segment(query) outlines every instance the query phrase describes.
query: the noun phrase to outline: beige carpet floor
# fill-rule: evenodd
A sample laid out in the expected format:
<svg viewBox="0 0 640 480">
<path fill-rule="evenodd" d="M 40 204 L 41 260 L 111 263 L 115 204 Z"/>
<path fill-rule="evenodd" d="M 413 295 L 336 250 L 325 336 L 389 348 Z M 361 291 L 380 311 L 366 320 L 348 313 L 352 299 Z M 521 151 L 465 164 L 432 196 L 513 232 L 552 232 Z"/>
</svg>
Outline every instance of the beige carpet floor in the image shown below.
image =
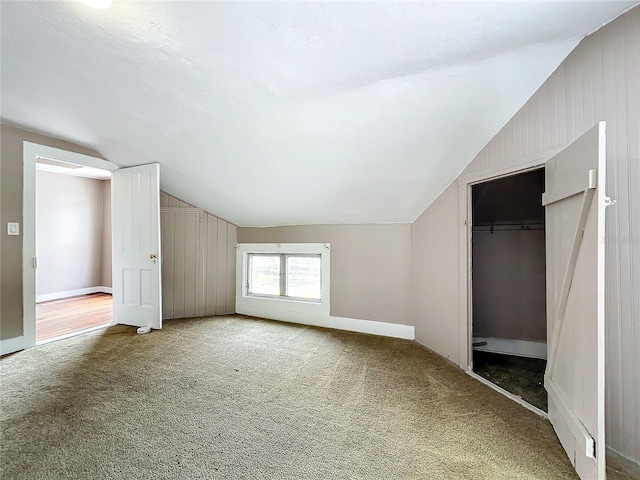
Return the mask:
<svg viewBox="0 0 640 480">
<path fill-rule="evenodd" d="M 136 336 L 134 328 L 118 326 L 3 357 L 0 361 L 1 474 L 6 479 L 472 479 L 570 479 L 577 478 L 549 423 L 470 377 L 415 342 L 273 322 L 235 316 L 165 322 L 164 330 Z"/>
</svg>

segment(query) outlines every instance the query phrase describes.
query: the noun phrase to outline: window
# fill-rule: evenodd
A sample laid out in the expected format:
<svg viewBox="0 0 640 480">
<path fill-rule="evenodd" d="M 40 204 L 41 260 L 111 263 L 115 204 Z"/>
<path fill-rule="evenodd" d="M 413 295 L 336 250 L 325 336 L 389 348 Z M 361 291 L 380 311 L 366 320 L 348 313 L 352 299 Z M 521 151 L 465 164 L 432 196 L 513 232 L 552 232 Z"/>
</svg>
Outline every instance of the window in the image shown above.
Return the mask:
<svg viewBox="0 0 640 480">
<path fill-rule="evenodd" d="M 320 324 L 330 318 L 330 303 L 331 291 L 330 287 L 331 251 L 329 243 L 239 243 L 236 264 L 236 313 L 266 318 L 312 324 Z"/>
<path fill-rule="evenodd" d="M 247 265 L 247 294 L 257 296 L 284 297 L 289 299 L 319 302 L 322 297 L 322 259 L 320 254 L 275 254 L 249 253 Z"/>
<path fill-rule="evenodd" d="M 249 294 L 260 295 L 267 295 L 276 296 L 281 294 L 280 279 L 281 268 L 280 267 L 281 262 L 278 255 L 267 255 L 249 254 L 248 286 L 247 290 Z"/>
</svg>

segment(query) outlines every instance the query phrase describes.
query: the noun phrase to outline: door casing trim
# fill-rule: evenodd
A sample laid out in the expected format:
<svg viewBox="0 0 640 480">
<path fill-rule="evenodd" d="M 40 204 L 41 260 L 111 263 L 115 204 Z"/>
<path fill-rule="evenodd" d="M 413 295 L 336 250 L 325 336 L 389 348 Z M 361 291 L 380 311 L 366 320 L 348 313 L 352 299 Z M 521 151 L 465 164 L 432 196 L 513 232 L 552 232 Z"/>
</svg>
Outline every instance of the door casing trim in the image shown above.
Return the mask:
<svg viewBox="0 0 640 480">
<path fill-rule="evenodd" d="M 91 156 L 30 142 L 23 141 L 23 196 L 22 283 L 23 291 L 22 295 L 23 317 L 23 348 L 27 349 L 36 345 L 36 317 L 35 313 L 36 295 L 36 272 L 34 266 L 34 259 L 36 255 L 36 220 L 35 216 L 36 202 L 36 163 L 39 158 L 46 158 L 106 170 L 112 172 L 118 169 L 116 165 L 106 160 Z"/>
</svg>

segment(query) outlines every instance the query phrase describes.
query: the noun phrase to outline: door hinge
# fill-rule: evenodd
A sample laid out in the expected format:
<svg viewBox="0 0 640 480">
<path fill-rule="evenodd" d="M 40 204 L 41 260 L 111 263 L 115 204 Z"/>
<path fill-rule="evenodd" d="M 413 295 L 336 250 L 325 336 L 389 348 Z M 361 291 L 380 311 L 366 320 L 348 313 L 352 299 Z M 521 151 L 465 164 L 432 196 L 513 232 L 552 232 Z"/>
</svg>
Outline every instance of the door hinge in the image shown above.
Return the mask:
<svg viewBox="0 0 640 480">
<path fill-rule="evenodd" d="M 32 257 L 32 265 L 34 269 L 37 269 L 37 263 L 38 265 L 37 257 Z"/>
<path fill-rule="evenodd" d="M 613 205 L 616 203 L 616 200 L 609 198 L 611 197 L 606 196 L 604 197 L 604 201 L 605 207 L 607 207 Z"/>
</svg>

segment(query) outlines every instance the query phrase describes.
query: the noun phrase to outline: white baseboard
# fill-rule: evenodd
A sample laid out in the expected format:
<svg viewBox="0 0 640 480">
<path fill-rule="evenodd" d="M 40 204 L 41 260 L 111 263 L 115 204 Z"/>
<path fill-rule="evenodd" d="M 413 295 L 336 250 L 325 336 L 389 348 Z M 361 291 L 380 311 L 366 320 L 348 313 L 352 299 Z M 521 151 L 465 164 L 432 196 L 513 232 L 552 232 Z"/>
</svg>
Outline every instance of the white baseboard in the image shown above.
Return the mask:
<svg viewBox="0 0 640 480">
<path fill-rule="evenodd" d="M 4 355 L 18 351 L 24 349 L 24 338 L 21 334 L 21 336 L 12 338 L 10 339 L 0 340 L 0 355 Z"/>
<path fill-rule="evenodd" d="M 314 326 L 357 332 L 390 337 L 413 340 L 415 339 L 415 329 L 413 326 L 374 321 L 331 316 L 302 314 L 298 312 L 289 312 L 285 311 L 273 312 L 267 312 L 263 308 L 246 306 L 236 306 L 237 313 L 256 317 Z"/>
<path fill-rule="evenodd" d="M 547 346 L 546 342 L 540 342 L 499 338 L 494 337 L 484 338 L 477 337 L 473 339 L 474 344 L 484 342 L 488 343 L 486 345 L 473 347 L 474 350 L 495 353 L 511 355 L 532 358 L 547 359 Z"/>
<path fill-rule="evenodd" d="M 411 340 L 415 340 L 415 327 L 408 325 L 366 320 L 341 317 L 335 317 L 331 316 L 325 326 L 332 328 L 370 334 Z"/>
<path fill-rule="evenodd" d="M 104 286 L 97 286 L 95 287 L 90 287 L 86 288 L 67 291 L 59 292 L 48 294 L 36 295 L 36 303 L 38 303 L 55 300 L 90 294 L 99 293 L 103 293 L 112 294 L 112 288 Z"/>
</svg>

